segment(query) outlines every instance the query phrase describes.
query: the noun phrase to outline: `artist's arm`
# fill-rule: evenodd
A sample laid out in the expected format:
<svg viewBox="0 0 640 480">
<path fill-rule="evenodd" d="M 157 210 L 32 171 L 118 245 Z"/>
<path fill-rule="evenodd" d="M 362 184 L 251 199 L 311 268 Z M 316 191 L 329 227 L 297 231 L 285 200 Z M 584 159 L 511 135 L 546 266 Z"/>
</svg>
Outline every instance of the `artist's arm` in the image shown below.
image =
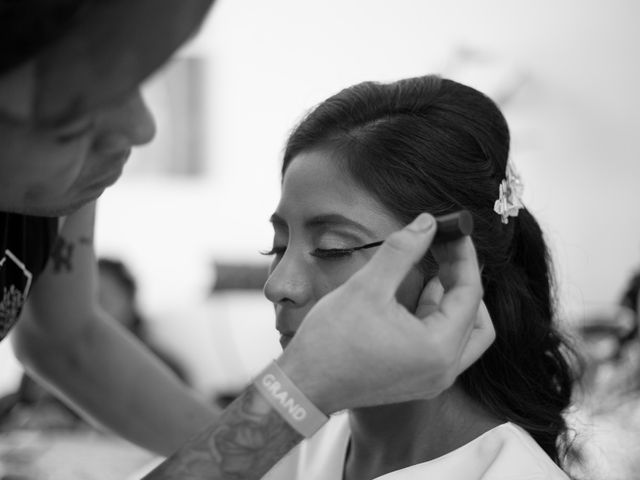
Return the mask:
<svg viewBox="0 0 640 480">
<path fill-rule="evenodd" d="M 481 305 L 482 290 L 475 251 L 469 238 L 433 249 L 440 266 L 443 292 L 426 289 L 420 301 L 425 316 L 417 319 L 395 301 L 395 292 L 408 271 L 423 255 L 433 237 L 433 229 L 418 229 L 413 225 L 391 236 L 369 263 L 345 284 L 322 299 L 310 312 L 277 363 L 298 388 L 323 412 L 330 413 L 349 408 L 433 397 L 448 388 L 462 371 L 472 364 L 491 344 L 495 335 L 490 319 Z M 203 431 L 147 476 L 145 480 L 181 479 L 186 480 L 258 480 L 292 448 L 303 439 L 270 405 L 254 387 L 250 386 L 225 411 L 218 421 Z"/>
<path fill-rule="evenodd" d="M 29 371 L 99 423 L 132 441 L 165 456 L 174 451 L 189 438 L 218 417 L 219 413 L 181 384 L 170 370 L 165 366 L 125 329 L 100 309 L 97 303 L 97 271 L 93 246 L 94 204 L 81 209 L 66 219 L 56 246 L 44 273 L 35 283 L 24 313 L 14 333 L 14 344 L 18 357 Z"/>
<path fill-rule="evenodd" d="M 185 480 L 220 480 L 227 479 L 240 480 L 259 479 L 295 446 L 304 438 L 280 416 L 253 386 L 250 386 L 226 408 L 217 422 L 187 442 L 182 448 L 144 478 L 150 480 L 180 479 Z"/>
</svg>

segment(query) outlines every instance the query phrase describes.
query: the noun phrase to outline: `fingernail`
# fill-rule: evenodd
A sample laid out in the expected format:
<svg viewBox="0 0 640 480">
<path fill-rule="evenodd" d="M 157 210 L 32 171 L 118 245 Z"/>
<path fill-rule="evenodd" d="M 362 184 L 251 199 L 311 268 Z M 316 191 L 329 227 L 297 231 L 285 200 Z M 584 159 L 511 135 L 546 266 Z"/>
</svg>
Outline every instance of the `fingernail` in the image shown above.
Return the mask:
<svg viewBox="0 0 640 480">
<path fill-rule="evenodd" d="M 422 233 L 427 231 L 431 229 L 434 225 L 434 218 L 430 215 L 426 213 L 422 213 L 410 224 L 408 225 L 407 229 L 416 233 Z"/>
</svg>

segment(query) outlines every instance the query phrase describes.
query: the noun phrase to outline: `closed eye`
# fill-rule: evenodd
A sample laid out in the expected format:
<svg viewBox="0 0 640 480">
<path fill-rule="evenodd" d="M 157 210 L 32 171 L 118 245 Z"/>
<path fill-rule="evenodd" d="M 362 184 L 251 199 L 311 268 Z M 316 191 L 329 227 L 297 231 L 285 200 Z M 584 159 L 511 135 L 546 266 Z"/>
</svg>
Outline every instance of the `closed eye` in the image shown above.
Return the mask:
<svg viewBox="0 0 640 480">
<path fill-rule="evenodd" d="M 352 248 L 344 249 L 323 249 L 317 248 L 309 253 L 316 258 L 321 258 L 325 259 L 345 257 L 351 255 L 356 249 Z"/>
<path fill-rule="evenodd" d="M 379 246 L 384 242 L 382 241 L 378 241 L 356 247 L 341 249 L 322 249 L 318 248 L 311 252 L 311 255 L 318 258 L 338 258 L 345 257 L 350 255 L 354 252 L 360 250 L 367 249 Z"/>
<path fill-rule="evenodd" d="M 356 247 L 339 249 L 338 248 L 326 249 L 317 248 L 310 252 L 311 255 L 317 258 L 329 259 L 345 257 L 350 255 L 354 252 L 360 250 L 367 249 L 379 246 L 384 242 L 382 241 L 378 241 Z M 273 249 L 260 251 L 259 253 L 266 256 L 282 256 L 286 251 L 286 247 L 275 246 L 271 248 Z"/>
<path fill-rule="evenodd" d="M 96 123 L 94 118 L 82 118 L 77 120 L 73 121 L 62 127 L 57 128 L 55 134 L 55 140 L 59 143 L 69 143 L 81 138 L 89 133 L 94 129 Z"/>
</svg>

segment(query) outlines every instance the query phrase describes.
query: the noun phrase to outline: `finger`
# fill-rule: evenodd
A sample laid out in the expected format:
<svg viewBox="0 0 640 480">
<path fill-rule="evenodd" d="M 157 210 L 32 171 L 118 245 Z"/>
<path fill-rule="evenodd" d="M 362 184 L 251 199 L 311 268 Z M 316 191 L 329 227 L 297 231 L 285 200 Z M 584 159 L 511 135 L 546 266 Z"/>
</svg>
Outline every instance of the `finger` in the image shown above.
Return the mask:
<svg viewBox="0 0 640 480">
<path fill-rule="evenodd" d="M 475 362 L 484 351 L 483 347 L 484 343 L 483 340 L 491 343 L 495 337 L 495 332 L 491 318 L 485 303 L 481 301 L 474 321 L 467 330 L 460 346 L 460 365 L 464 365 L 461 371 L 469 367 L 474 362 Z M 469 344 L 473 335 L 473 343 Z M 487 344 L 485 348 L 489 348 Z"/>
<path fill-rule="evenodd" d="M 440 303 L 444 294 L 444 289 L 438 277 L 436 276 L 431 278 L 423 290 L 419 298 L 415 314 L 419 318 L 424 318 L 433 312 L 438 311 Z"/>
<path fill-rule="evenodd" d="M 469 236 L 465 236 L 459 239 L 444 243 L 432 245 L 431 251 L 439 266 L 438 275 L 445 290 L 449 290 L 453 284 L 465 284 L 469 281 L 476 282 L 476 276 L 479 280 L 479 270 L 477 256 L 472 240 Z"/>
<path fill-rule="evenodd" d="M 442 315 L 443 327 L 445 331 L 442 335 L 450 334 L 449 340 L 460 347 L 467 341 L 468 335 L 473 326 L 482 296 L 482 287 L 475 249 L 470 238 L 467 237 L 432 249 L 434 255 L 440 264 L 439 277 L 444 289 L 444 294 L 440 303 L 439 311 Z"/>
<path fill-rule="evenodd" d="M 467 342 L 464 346 L 460 361 L 460 369 L 459 374 L 468 368 L 479 359 L 482 355 L 492 344 L 496 336 L 494 327 L 489 313 L 484 302 L 481 302 L 476 321 L 472 329 Z"/>
<path fill-rule="evenodd" d="M 438 277 L 434 276 L 435 277 L 431 278 L 425 287 L 421 295 L 419 302 L 427 304 L 439 305 L 444 295 L 444 288 Z"/>
<path fill-rule="evenodd" d="M 476 322 L 474 324 L 474 328 L 479 327 L 486 323 L 493 324 L 488 310 L 484 301 L 484 300 L 480 302 L 476 318 Z"/>
<path fill-rule="evenodd" d="M 371 259 L 354 277 L 363 280 L 372 287 L 377 294 L 387 298 L 393 298 L 400 284 L 410 270 L 424 255 L 431 244 L 436 230 L 434 217 L 423 212 L 411 224 L 389 236 Z"/>
</svg>

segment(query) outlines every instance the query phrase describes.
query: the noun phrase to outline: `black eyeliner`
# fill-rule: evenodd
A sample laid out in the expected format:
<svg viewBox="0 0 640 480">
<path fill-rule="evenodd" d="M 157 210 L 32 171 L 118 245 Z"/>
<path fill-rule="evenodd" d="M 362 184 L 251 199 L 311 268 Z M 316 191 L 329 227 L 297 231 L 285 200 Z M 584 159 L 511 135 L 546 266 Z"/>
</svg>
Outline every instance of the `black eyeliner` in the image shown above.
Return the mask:
<svg viewBox="0 0 640 480">
<path fill-rule="evenodd" d="M 329 249 L 324 249 L 318 248 L 313 251 L 311 255 L 317 256 L 321 258 L 345 256 L 350 254 L 356 251 L 376 247 L 381 245 L 384 241 L 377 241 L 375 242 L 356 247 L 350 248 L 339 249 L 335 248 Z"/>
<path fill-rule="evenodd" d="M 453 213 L 435 217 L 437 228 L 433 243 L 434 244 L 444 243 L 458 239 L 466 235 L 470 235 L 473 230 L 473 219 L 471 213 L 466 210 L 461 210 Z M 335 254 L 347 254 L 356 251 L 380 246 L 385 241 L 377 241 L 356 247 L 341 249 L 317 249 L 324 253 Z"/>
<path fill-rule="evenodd" d="M 437 228 L 433 243 L 434 244 L 444 243 L 458 239 L 466 235 L 471 235 L 473 228 L 473 218 L 470 212 L 466 210 L 462 210 L 453 213 L 435 217 Z M 356 247 L 340 249 L 315 249 L 313 253 L 319 256 L 336 256 L 347 255 L 357 251 L 376 247 L 382 245 L 383 240 L 373 242 Z M 276 253 L 280 250 L 275 248 L 270 251 L 261 251 L 260 253 L 264 255 L 271 255 Z"/>
</svg>

